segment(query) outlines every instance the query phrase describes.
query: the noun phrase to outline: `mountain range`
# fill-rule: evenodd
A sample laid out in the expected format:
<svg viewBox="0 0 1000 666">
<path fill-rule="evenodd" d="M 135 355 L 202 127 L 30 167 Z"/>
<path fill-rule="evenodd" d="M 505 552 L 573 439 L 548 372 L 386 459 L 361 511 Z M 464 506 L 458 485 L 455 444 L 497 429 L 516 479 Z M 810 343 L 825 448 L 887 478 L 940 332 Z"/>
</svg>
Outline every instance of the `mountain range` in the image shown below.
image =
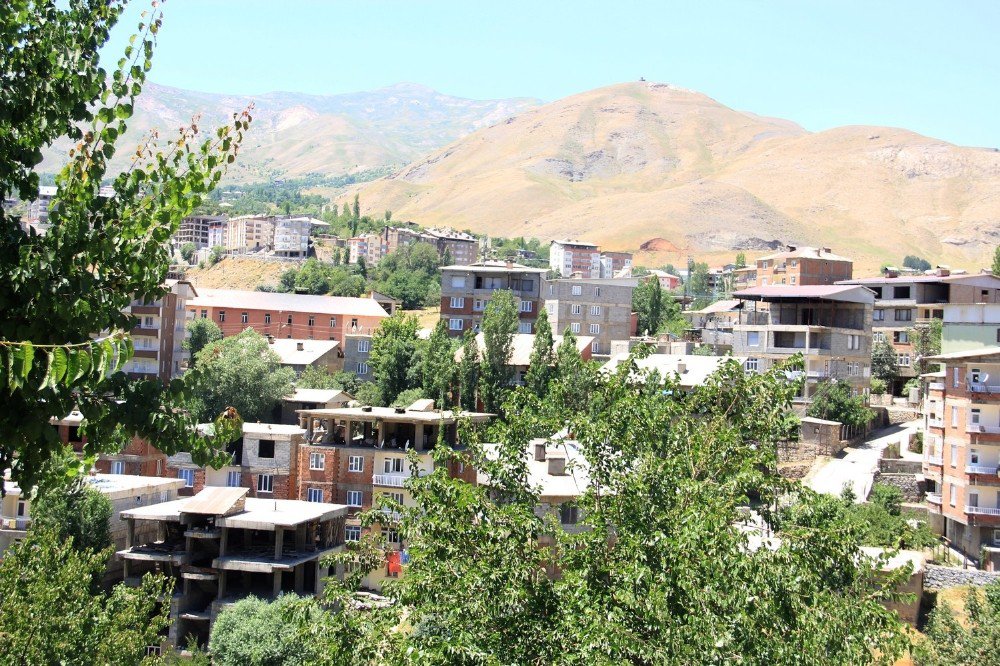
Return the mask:
<svg viewBox="0 0 1000 666">
<path fill-rule="evenodd" d="M 601 243 L 604 248 L 637 251 L 639 264 L 681 263 L 689 256 L 719 263 L 744 250 L 750 257 L 785 243 L 821 245 L 856 259 L 856 272 L 870 272 L 913 253 L 936 263 L 975 269 L 985 265 L 1000 239 L 1000 151 L 988 148 L 962 147 L 897 128 L 852 125 L 813 133 L 790 121 L 734 110 L 701 93 L 664 84 L 641 81 L 608 86 L 544 104 L 531 97 L 481 101 L 448 96 L 416 84 L 400 84 L 367 92 L 324 96 L 277 92 L 250 97 L 194 92 L 148 83 L 139 99 L 123 145 L 133 144 L 155 126 L 164 134 L 198 116 L 203 125 L 216 125 L 253 100 L 254 121 L 228 182 L 249 182 L 309 175 L 332 176 L 375 170 L 391 175 L 336 193 L 345 201 L 359 193 L 363 211 L 429 225 L 443 225 L 501 236 L 570 237 Z M 58 144 L 48 151 L 51 165 L 69 146 Z M 129 150 L 119 150 L 115 159 L 128 160 Z"/>
</svg>

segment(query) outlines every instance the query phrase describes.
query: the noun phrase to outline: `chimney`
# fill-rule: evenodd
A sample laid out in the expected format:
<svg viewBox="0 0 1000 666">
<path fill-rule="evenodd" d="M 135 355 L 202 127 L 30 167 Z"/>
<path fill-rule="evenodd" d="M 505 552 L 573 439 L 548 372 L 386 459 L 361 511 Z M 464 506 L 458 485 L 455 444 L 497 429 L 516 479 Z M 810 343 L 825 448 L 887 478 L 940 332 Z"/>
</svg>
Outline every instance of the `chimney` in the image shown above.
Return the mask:
<svg viewBox="0 0 1000 666">
<path fill-rule="evenodd" d="M 946 267 L 942 266 L 936 266 L 936 276 L 941 277 L 946 277 L 950 275 L 950 269 Z"/>
<path fill-rule="evenodd" d="M 555 455 L 548 457 L 548 474 L 554 476 L 560 476 L 565 475 L 566 458 L 562 455 Z"/>
<path fill-rule="evenodd" d="M 269 334 L 267 337 L 268 344 L 274 345 L 274 336 Z"/>
<path fill-rule="evenodd" d="M 297 342 L 296 346 L 296 350 L 299 351 L 304 351 L 304 342 L 299 341 L 301 342 Z"/>
<path fill-rule="evenodd" d="M 828 247 L 823 247 L 822 250 L 822 252 L 828 254 L 832 254 L 832 249 Z"/>
<path fill-rule="evenodd" d="M 678 375 L 683 375 L 686 371 L 686 363 L 682 361 L 680 361 L 677 365 L 676 371 Z"/>
<path fill-rule="evenodd" d="M 544 441 L 534 442 L 534 461 L 546 461 L 546 444 Z"/>
</svg>

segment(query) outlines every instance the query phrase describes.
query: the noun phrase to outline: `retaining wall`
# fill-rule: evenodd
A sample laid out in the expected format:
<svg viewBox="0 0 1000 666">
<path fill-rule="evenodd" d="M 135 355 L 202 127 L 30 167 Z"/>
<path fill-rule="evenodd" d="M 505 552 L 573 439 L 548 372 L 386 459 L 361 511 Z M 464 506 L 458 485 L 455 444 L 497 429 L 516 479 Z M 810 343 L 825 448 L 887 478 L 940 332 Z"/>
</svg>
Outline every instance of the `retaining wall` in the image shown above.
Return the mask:
<svg viewBox="0 0 1000 666">
<path fill-rule="evenodd" d="M 924 588 L 936 590 L 967 585 L 983 586 L 996 581 L 1000 580 L 1000 572 L 991 572 L 974 569 L 966 569 L 927 564 L 925 569 L 924 580 Z"/>
</svg>

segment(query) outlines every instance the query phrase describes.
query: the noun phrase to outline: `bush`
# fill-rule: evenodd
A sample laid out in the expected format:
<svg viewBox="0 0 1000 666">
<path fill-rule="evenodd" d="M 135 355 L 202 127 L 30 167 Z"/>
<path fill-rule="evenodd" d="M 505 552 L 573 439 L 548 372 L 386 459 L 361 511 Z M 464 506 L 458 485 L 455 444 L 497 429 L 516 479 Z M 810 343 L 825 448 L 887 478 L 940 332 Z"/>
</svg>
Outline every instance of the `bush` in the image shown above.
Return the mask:
<svg viewBox="0 0 1000 666">
<path fill-rule="evenodd" d="M 912 450 L 916 453 L 923 453 L 924 439 L 924 431 L 916 431 L 912 445 Z"/>
<path fill-rule="evenodd" d="M 424 397 L 423 389 L 417 388 L 412 388 L 399 393 L 390 406 L 393 407 L 401 407 L 405 408 L 410 406 L 414 402 Z"/>
<path fill-rule="evenodd" d="M 363 405 L 374 406 L 384 406 L 384 403 L 381 391 L 375 382 L 367 382 L 361 384 L 353 394 L 356 400 Z"/>
<path fill-rule="evenodd" d="M 887 390 L 887 384 L 883 379 L 879 378 L 871 378 L 871 393 L 878 395 L 885 394 Z"/>
<path fill-rule="evenodd" d="M 332 624 L 328 615 L 314 599 L 306 599 L 293 594 L 285 594 L 271 603 L 254 597 L 248 597 L 224 609 L 219 615 L 213 627 L 209 644 L 213 662 L 222 666 L 250 665 L 259 666 L 281 665 L 292 666 L 314 664 L 322 660 L 320 643 L 310 639 L 310 634 L 326 624 Z"/>
</svg>

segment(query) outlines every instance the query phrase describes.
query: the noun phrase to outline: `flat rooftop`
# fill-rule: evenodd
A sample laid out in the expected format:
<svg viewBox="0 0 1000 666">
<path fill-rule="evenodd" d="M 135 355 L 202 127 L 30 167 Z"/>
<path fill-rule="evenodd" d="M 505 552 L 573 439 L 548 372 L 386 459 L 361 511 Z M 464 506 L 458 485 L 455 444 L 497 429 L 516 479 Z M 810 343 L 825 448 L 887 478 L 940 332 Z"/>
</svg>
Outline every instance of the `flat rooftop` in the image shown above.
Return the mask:
<svg viewBox="0 0 1000 666">
<path fill-rule="evenodd" d="M 484 422 L 495 415 L 489 413 L 467 412 L 463 411 L 457 412 L 449 410 L 437 411 L 406 410 L 402 413 L 398 413 L 395 408 L 387 407 L 373 407 L 369 408 L 355 407 L 303 410 L 295 410 L 300 414 L 313 418 L 331 418 L 355 421 L 377 421 L 436 424 L 441 423 L 450 424 L 463 419 L 468 419 L 474 422 Z"/>
<path fill-rule="evenodd" d="M 731 295 L 736 299 L 745 300 L 763 301 L 798 300 L 821 300 L 873 304 L 875 300 L 875 293 L 866 287 L 858 285 L 809 285 L 803 286 L 781 285 L 766 285 L 735 292 Z"/>
<path fill-rule="evenodd" d="M 188 300 L 187 308 L 211 307 L 238 310 L 269 310 L 275 313 L 284 312 L 313 313 L 346 316 L 350 315 L 386 318 L 388 315 L 379 303 L 370 298 L 339 297 L 315 295 L 201 288 L 197 297 Z"/>
<path fill-rule="evenodd" d="M 348 507 L 344 505 L 293 500 L 273 500 L 258 498 L 246 498 L 244 511 L 216 519 L 216 526 L 272 531 L 277 527 L 285 528 L 316 520 L 327 520 L 348 515 Z M 159 520 L 179 522 L 186 505 L 198 497 L 194 496 L 148 506 L 122 511 L 120 517 L 140 520 Z"/>
</svg>

